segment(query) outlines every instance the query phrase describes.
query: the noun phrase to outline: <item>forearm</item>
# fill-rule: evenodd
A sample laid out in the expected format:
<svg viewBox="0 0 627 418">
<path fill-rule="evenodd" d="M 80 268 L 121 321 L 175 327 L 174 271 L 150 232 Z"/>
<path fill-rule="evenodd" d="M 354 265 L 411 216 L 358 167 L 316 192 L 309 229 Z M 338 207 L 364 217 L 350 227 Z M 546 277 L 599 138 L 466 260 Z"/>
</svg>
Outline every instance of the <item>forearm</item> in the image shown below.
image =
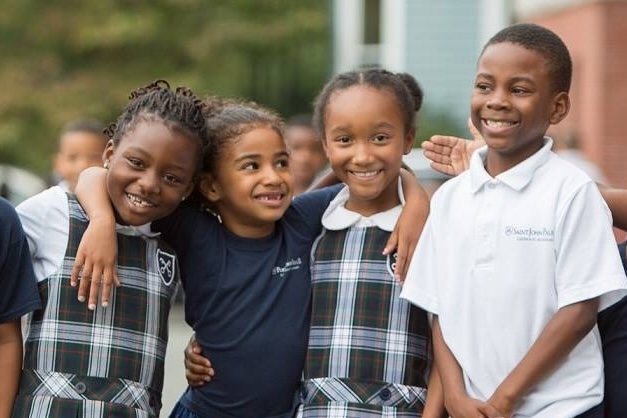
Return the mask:
<svg viewBox="0 0 627 418">
<path fill-rule="evenodd" d="M 91 220 L 97 218 L 111 223 L 115 222 L 114 214 L 106 188 L 106 169 L 99 167 L 91 167 L 80 173 L 75 191 L 77 198 Z"/>
<path fill-rule="evenodd" d="M 410 172 L 404 169 L 400 170 L 401 184 L 405 201 L 405 205 L 412 208 L 412 213 L 418 215 L 414 224 L 422 229 L 429 213 L 430 209 L 430 200 L 428 195 L 415 176 Z"/>
<path fill-rule="evenodd" d="M 437 367 L 433 365 L 428 385 L 427 396 L 422 418 L 442 418 L 448 416 L 444 404 L 444 394 L 440 377 Z"/>
<path fill-rule="evenodd" d="M 513 408 L 520 401 L 522 397 L 543 380 L 553 373 L 558 366 L 569 354 L 574 348 L 591 330 L 596 322 L 598 307 L 598 299 L 595 298 L 563 307 L 552 317 L 525 356 L 498 387 L 489 402 L 499 409 L 500 405 L 509 405 Z"/>
<path fill-rule="evenodd" d="M 435 361 L 441 383 L 443 393 L 443 397 L 447 403 L 455 399 L 467 396 L 463 379 L 462 370 L 454 356 L 444 341 L 440 326 L 438 317 L 434 316 L 432 323 L 432 330 Z"/>
<path fill-rule="evenodd" d="M 2 370 L 2 379 L 0 379 L 0 418 L 9 418 L 11 415 L 12 408 L 18 389 L 22 363 L 22 341 L 21 334 L 20 321 L 19 319 L 12 322 L 0 324 L 0 370 Z"/>
<path fill-rule="evenodd" d="M 614 226 L 627 231 L 627 189 L 618 189 L 599 186 L 599 189 L 611 212 Z"/>
</svg>

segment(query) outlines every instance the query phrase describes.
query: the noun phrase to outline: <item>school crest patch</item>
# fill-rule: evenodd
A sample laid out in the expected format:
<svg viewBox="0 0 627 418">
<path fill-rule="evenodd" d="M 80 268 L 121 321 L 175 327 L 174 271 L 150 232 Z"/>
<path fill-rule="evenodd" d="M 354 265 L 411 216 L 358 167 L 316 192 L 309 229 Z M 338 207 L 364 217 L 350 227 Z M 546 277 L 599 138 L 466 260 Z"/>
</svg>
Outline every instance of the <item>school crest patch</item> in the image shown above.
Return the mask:
<svg viewBox="0 0 627 418">
<path fill-rule="evenodd" d="M 391 276 L 394 277 L 394 272 L 396 268 L 397 258 L 397 252 L 395 251 L 391 254 L 387 254 L 386 265 L 387 269 Z"/>
<path fill-rule="evenodd" d="M 176 270 L 176 258 L 174 255 L 161 250 L 162 249 L 157 249 L 157 269 L 161 278 L 163 283 L 167 286 L 171 285 L 175 277 Z"/>
</svg>

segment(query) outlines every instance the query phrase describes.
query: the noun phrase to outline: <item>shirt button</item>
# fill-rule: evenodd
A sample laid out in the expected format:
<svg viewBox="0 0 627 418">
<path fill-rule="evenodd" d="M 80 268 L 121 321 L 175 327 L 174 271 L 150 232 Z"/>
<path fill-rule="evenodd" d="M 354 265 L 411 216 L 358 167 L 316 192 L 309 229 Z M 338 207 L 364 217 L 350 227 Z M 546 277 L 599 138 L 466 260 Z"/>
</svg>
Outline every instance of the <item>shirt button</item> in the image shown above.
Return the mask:
<svg viewBox="0 0 627 418">
<path fill-rule="evenodd" d="M 80 394 L 84 394 L 86 390 L 86 385 L 82 382 L 78 382 L 75 386 L 76 391 Z"/>
<path fill-rule="evenodd" d="M 382 400 L 386 401 L 390 399 L 391 395 L 391 393 L 389 389 L 387 388 L 385 388 L 381 390 L 380 395 L 379 395 Z"/>
</svg>

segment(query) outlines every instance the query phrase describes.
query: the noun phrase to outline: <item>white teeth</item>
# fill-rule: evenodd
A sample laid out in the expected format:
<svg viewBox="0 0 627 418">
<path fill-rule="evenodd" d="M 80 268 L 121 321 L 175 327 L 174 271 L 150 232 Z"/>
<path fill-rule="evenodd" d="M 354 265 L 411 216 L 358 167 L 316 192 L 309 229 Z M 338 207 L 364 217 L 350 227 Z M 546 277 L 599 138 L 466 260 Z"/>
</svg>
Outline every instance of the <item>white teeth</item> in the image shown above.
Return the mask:
<svg viewBox="0 0 627 418">
<path fill-rule="evenodd" d="M 142 207 L 151 207 L 155 206 L 154 204 L 146 201 L 135 195 L 129 194 L 127 194 L 127 196 L 132 203 L 137 206 Z"/>
<path fill-rule="evenodd" d="M 273 200 L 279 200 L 281 199 L 283 195 L 279 193 L 275 194 L 273 194 L 261 195 L 257 197 L 260 200 L 268 201 Z"/>
<path fill-rule="evenodd" d="M 351 171 L 353 172 L 351 173 L 357 177 L 361 177 L 364 178 L 371 177 L 377 175 L 379 171 L 377 169 L 376 171 L 360 172 Z"/>
<path fill-rule="evenodd" d="M 488 127 L 495 128 L 500 128 L 509 127 L 515 124 L 512 122 L 504 121 L 490 120 L 486 119 L 485 122 Z"/>
</svg>

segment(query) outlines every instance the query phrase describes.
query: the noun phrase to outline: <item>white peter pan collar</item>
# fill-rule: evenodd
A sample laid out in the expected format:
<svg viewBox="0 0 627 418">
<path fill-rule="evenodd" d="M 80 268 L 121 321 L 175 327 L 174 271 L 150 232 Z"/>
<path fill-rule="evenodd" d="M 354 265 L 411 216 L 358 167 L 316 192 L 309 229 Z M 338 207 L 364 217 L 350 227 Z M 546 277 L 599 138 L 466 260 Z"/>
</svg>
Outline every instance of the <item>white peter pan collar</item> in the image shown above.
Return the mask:
<svg viewBox="0 0 627 418">
<path fill-rule="evenodd" d="M 377 213 L 369 217 L 365 217 L 358 213 L 345 208 L 345 204 L 349 197 L 349 189 L 346 185 L 331 202 L 325 211 L 322 217 L 322 225 L 329 230 L 340 230 L 347 229 L 353 226 L 361 227 L 376 226 L 383 230 L 390 232 L 393 231 L 399 216 L 405 203 L 400 177 L 399 176 L 397 189 L 401 204 L 383 212 Z"/>
</svg>

